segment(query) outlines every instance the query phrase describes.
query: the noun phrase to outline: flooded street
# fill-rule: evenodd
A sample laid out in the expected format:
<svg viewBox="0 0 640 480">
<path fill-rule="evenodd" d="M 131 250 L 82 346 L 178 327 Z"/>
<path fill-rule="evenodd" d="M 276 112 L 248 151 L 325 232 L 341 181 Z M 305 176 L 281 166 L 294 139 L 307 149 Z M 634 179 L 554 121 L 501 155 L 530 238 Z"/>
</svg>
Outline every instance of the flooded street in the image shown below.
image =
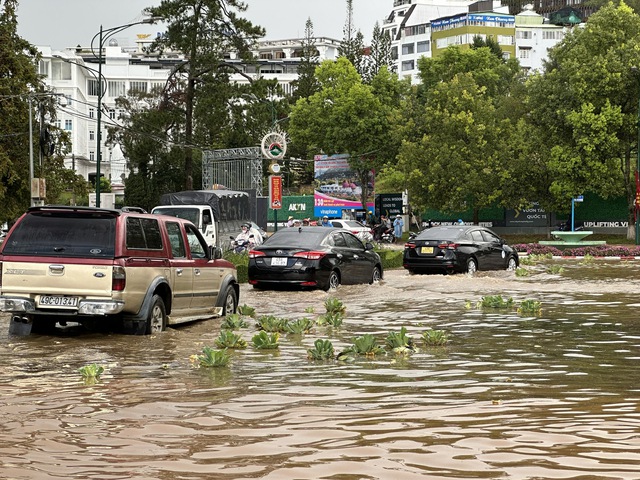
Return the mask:
<svg viewBox="0 0 640 480">
<path fill-rule="evenodd" d="M 290 319 L 316 318 L 325 312 L 324 300 L 338 297 L 347 308 L 342 327 L 317 326 L 307 335 L 282 335 L 278 351 L 254 349 L 255 319 L 238 331 L 249 344 L 246 349 L 232 351 L 229 367 L 194 369 L 188 358 L 214 343 L 220 332 L 220 320 L 198 323 L 149 337 L 69 332 L 48 336 L 8 337 L 8 316 L 0 317 L 0 478 L 13 479 L 383 479 L 639 479 L 640 471 L 640 262 L 600 261 L 584 264 L 576 260 L 560 262 L 566 269 L 560 274 L 547 273 L 545 264 L 530 268 L 531 275 L 517 278 L 512 271 L 446 276 L 411 276 L 403 270 L 387 271 L 381 284 L 341 287 L 335 292 L 261 291 L 242 285 L 240 303 L 256 308 L 256 316 L 273 315 Z M 340 353 L 364 333 L 374 334 L 382 347 L 388 333 L 405 327 L 420 349 L 411 356 L 383 355 L 356 358 L 350 362 L 307 360 L 307 351 L 317 339 L 329 339 Z M 513 298 L 516 305 L 529 298 L 543 303 L 539 315 L 523 315 L 514 310 L 482 310 L 475 305 L 488 294 Z M 429 329 L 444 330 L 450 340 L 445 347 L 425 346 L 421 334 Z M 77 369 L 95 362 L 106 369 L 96 384 L 85 384 Z"/>
</svg>

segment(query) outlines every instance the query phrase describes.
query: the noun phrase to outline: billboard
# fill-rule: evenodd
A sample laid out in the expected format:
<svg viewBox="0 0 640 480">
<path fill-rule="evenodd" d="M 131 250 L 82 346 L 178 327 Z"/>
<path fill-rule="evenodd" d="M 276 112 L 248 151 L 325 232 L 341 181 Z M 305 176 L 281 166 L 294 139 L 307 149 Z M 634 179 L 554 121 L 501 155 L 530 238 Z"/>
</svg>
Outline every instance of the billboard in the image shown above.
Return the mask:
<svg viewBox="0 0 640 480">
<path fill-rule="evenodd" d="M 331 218 L 341 218 L 343 209 L 356 210 L 362 209 L 361 196 L 364 188 L 367 194 L 367 209 L 373 209 L 374 203 L 373 193 L 374 185 L 374 172 L 369 172 L 369 177 L 366 185 L 361 185 L 357 174 L 349 165 L 348 160 L 349 156 L 344 154 L 330 155 L 315 155 L 314 160 L 314 178 L 315 182 L 314 193 L 314 217 L 327 216 Z"/>
</svg>

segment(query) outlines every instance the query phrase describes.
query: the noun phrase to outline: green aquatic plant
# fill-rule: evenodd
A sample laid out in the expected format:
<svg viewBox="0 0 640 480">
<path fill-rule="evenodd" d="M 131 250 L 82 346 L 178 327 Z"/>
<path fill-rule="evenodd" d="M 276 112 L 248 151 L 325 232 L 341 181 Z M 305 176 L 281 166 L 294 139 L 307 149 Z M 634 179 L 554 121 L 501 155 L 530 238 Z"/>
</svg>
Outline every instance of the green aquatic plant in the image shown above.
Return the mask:
<svg viewBox="0 0 640 480">
<path fill-rule="evenodd" d="M 301 334 L 308 333 L 315 325 L 314 321 L 310 319 L 305 317 L 306 318 L 301 318 L 294 321 L 291 321 L 286 324 L 286 329 L 287 333 L 294 334 Z"/>
<path fill-rule="evenodd" d="M 327 313 L 339 313 L 344 315 L 346 311 L 346 307 L 339 299 L 335 298 L 327 298 L 324 303 L 325 309 Z"/>
<path fill-rule="evenodd" d="M 216 347 L 220 348 L 243 349 L 247 347 L 247 342 L 239 335 L 230 330 L 222 330 L 219 335 L 214 342 Z"/>
<path fill-rule="evenodd" d="M 202 354 L 198 354 L 191 357 L 191 361 L 198 367 L 223 367 L 227 365 L 231 359 L 225 348 L 224 350 L 216 350 L 209 347 L 203 347 Z"/>
<path fill-rule="evenodd" d="M 245 328 L 248 326 L 246 321 L 242 317 L 239 313 L 235 313 L 233 314 L 229 314 L 224 317 L 221 323 L 221 329 L 236 330 L 241 328 Z"/>
<path fill-rule="evenodd" d="M 385 341 L 387 348 L 397 354 L 402 354 L 406 355 L 414 353 L 416 350 L 415 346 L 411 337 L 407 335 L 407 329 L 403 326 L 399 332 L 395 332 L 393 331 L 388 333 Z"/>
<path fill-rule="evenodd" d="M 530 274 L 529 270 L 525 268 L 519 267 L 517 267 L 515 271 L 515 275 L 518 277 L 522 277 L 529 276 Z"/>
<path fill-rule="evenodd" d="M 308 354 L 307 357 L 312 360 L 324 360 L 333 359 L 335 355 L 334 350 L 332 343 L 328 340 L 317 339 L 314 343 L 314 348 L 307 350 Z"/>
<path fill-rule="evenodd" d="M 426 331 L 422 333 L 422 338 L 426 346 L 441 346 L 445 345 L 448 341 L 448 336 L 446 332 L 442 330 L 430 330 L 432 329 Z"/>
<path fill-rule="evenodd" d="M 509 297 L 506 301 L 502 296 L 498 295 L 490 295 L 488 296 L 483 296 L 481 300 L 478 304 L 479 309 L 507 309 L 512 308 L 514 303 L 513 298 Z"/>
<path fill-rule="evenodd" d="M 378 354 L 384 353 L 384 349 L 377 343 L 376 337 L 371 334 L 365 334 L 359 337 L 354 338 L 354 344 L 346 349 L 343 353 L 352 353 L 357 355 L 374 356 Z"/>
<path fill-rule="evenodd" d="M 589 265 L 594 263 L 595 259 L 595 258 L 593 255 L 589 254 L 585 254 L 580 264 L 585 265 Z"/>
<path fill-rule="evenodd" d="M 287 325 L 289 321 L 287 319 L 283 318 L 276 317 L 272 315 L 266 315 L 259 318 L 256 325 L 259 329 L 268 332 L 272 332 L 285 333 L 287 330 Z"/>
<path fill-rule="evenodd" d="M 517 309 L 517 313 L 522 314 L 531 314 L 536 315 L 541 313 L 541 302 L 531 299 L 527 299 L 522 301 L 520 305 Z"/>
<path fill-rule="evenodd" d="M 525 265 L 534 265 L 543 261 L 553 259 L 553 254 L 549 252 L 547 253 L 531 254 L 524 256 L 520 258 L 520 264 Z"/>
<path fill-rule="evenodd" d="M 550 265 L 547 269 L 547 273 L 550 274 L 560 274 L 564 272 L 564 267 L 560 265 L 554 264 L 555 265 Z"/>
<path fill-rule="evenodd" d="M 259 349 L 279 349 L 279 341 L 280 335 L 278 332 L 268 333 L 263 330 L 253 336 L 252 341 L 254 348 Z"/>
<path fill-rule="evenodd" d="M 237 310 L 240 315 L 246 316 L 253 317 L 255 318 L 256 312 L 255 308 L 249 306 L 245 304 L 245 305 L 239 306 L 238 305 Z"/>
<path fill-rule="evenodd" d="M 341 312 L 327 312 L 327 313 L 318 317 L 317 322 L 318 325 L 328 325 L 334 327 L 339 327 L 343 324 L 344 316 Z"/>
<path fill-rule="evenodd" d="M 80 373 L 85 381 L 94 381 L 98 380 L 100 376 L 104 371 L 104 367 L 93 363 L 94 364 L 89 364 L 82 367 L 78 369 Z"/>
<path fill-rule="evenodd" d="M 313 313 L 315 312 L 315 308 L 313 306 L 309 306 L 304 309 L 305 314 L 306 313 Z"/>
</svg>

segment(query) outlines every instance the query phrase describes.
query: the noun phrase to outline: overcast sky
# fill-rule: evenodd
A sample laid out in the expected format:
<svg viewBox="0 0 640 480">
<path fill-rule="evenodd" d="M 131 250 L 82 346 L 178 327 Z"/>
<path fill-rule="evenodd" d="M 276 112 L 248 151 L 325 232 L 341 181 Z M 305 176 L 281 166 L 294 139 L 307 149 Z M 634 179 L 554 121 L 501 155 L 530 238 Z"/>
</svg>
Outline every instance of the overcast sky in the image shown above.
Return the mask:
<svg viewBox="0 0 640 480">
<path fill-rule="evenodd" d="M 39 46 L 51 46 L 55 51 L 78 45 L 87 46 L 100 29 L 100 24 L 105 29 L 142 20 L 141 11 L 146 7 L 159 5 L 161 0 L 19 0 L 17 15 L 18 19 L 18 34 L 32 44 Z M 342 39 L 346 16 L 346 0 L 245 0 L 249 7 L 243 15 L 254 23 L 265 28 L 267 33 L 265 38 L 272 40 L 304 37 L 305 23 L 309 17 L 313 23 L 315 36 Z M 393 0 L 353 0 L 353 13 L 356 30 L 360 30 L 368 43 L 376 21 L 382 26 L 383 20 L 392 10 Z M 155 34 L 162 30 L 162 26 L 138 25 L 130 28 L 115 36 L 121 46 L 134 45 L 136 34 L 143 33 Z"/>
</svg>

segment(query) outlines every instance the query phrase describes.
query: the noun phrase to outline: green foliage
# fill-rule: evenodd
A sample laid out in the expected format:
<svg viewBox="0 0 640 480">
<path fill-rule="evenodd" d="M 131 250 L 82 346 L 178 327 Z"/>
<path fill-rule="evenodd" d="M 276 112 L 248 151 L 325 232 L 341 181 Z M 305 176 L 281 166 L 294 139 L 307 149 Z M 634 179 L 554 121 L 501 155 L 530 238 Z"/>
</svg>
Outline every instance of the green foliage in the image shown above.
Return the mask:
<svg viewBox="0 0 640 480">
<path fill-rule="evenodd" d="M 317 339 L 314 343 L 314 348 L 307 350 L 308 354 L 308 358 L 312 360 L 326 360 L 333 359 L 335 355 L 334 350 L 332 343 L 328 340 Z"/>
<path fill-rule="evenodd" d="M 585 254 L 580 264 L 587 265 L 593 264 L 595 260 L 595 258 L 593 255 L 587 254 Z"/>
<path fill-rule="evenodd" d="M 540 314 L 542 309 L 541 302 L 535 300 L 529 299 L 524 299 L 521 303 L 517 309 L 517 313 L 522 314 L 531 314 L 536 315 Z"/>
<path fill-rule="evenodd" d="M 394 249 L 376 249 L 376 251 L 379 255 L 381 259 L 381 263 L 383 271 L 393 269 L 402 268 L 403 262 L 403 251 Z"/>
<path fill-rule="evenodd" d="M 393 351 L 394 353 L 406 355 L 414 353 L 416 350 L 415 346 L 411 337 L 407 335 L 406 327 L 402 326 L 400 332 L 392 332 L 394 331 L 388 333 L 385 341 L 387 348 Z"/>
<path fill-rule="evenodd" d="M 248 283 L 248 256 L 244 253 L 236 253 L 231 251 L 223 252 L 223 258 L 231 262 L 236 266 L 238 283 Z"/>
<path fill-rule="evenodd" d="M 305 314 L 306 313 L 314 313 L 315 309 L 313 306 L 309 306 L 304 309 Z"/>
<path fill-rule="evenodd" d="M 234 349 L 243 349 L 247 347 L 247 342 L 239 335 L 230 330 L 222 330 L 217 338 L 214 342 L 217 348 L 225 349 L 229 348 Z"/>
<path fill-rule="evenodd" d="M 237 313 L 233 314 L 229 314 L 224 317 L 221 324 L 221 329 L 235 330 L 247 327 L 247 322 L 243 319 L 241 315 Z"/>
<path fill-rule="evenodd" d="M 529 276 L 530 274 L 529 270 L 525 268 L 521 267 L 517 267 L 515 271 L 516 278 L 517 277 L 522 277 Z"/>
<path fill-rule="evenodd" d="M 343 314 L 346 312 L 346 308 L 340 300 L 336 298 L 329 298 L 325 300 L 324 304 L 326 312 L 330 314 L 334 313 Z"/>
<path fill-rule="evenodd" d="M 241 306 L 238 306 L 238 310 L 237 308 L 239 314 L 245 316 L 254 317 L 255 319 L 256 312 L 255 308 L 249 306 L 245 304 Z"/>
<path fill-rule="evenodd" d="M 328 325 L 334 327 L 340 327 L 344 320 L 344 315 L 339 312 L 327 312 L 327 313 L 318 317 L 317 322 L 318 325 Z"/>
<path fill-rule="evenodd" d="M 279 342 L 280 334 L 276 332 L 269 334 L 263 330 L 258 333 L 252 337 L 252 341 L 254 348 L 259 349 L 279 349 Z"/>
<path fill-rule="evenodd" d="M 564 267 L 563 267 L 560 265 L 555 264 L 553 265 L 548 266 L 547 271 L 547 273 L 552 274 L 560 274 L 564 272 Z"/>
<path fill-rule="evenodd" d="M 305 317 L 306 318 L 301 318 L 294 321 L 288 322 L 285 326 L 287 333 L 294 334 L 303 334 L 307 333 L 314 327 L 315 323 L 310 319 Z"/>
<path fill-rule="evenodd" d="M 192 362 L 198 367 L 222 367 L 227 366 L 230 360 L 230 356 L 226 350 L 216 350 L 209 347 L 204 347 L 201 354 L 196 355 L 191 358 Z"/>
<path fill-rule="evenodd" d="M 104 367 L 93 363 L 94 364 L 89 364 L 82 367 L 78 370 L 82 376 L 85 381 L 90 381 L 99 379 L 100 375 L 105 371 Z"/>
<path fill-rule="evenodd" d="M 428 330 L 422 333 L 422 338 L 426 346 L 441 346 L 445 345 L 448 341 L 448 336 L 446 332 L 442 330 Z"/>
<path fill-rule="evenodd" d="M 546 260 L 551 260 L 553 256 L 550 252 L 546 254 L 530 254 L 521 258 L 519 263 L 522 265 L 533 265 L 542 262 Z"/>
<path fill-rule="evenodd" d="M 502 296 L 498 295 L 491 295 L 487 296 L 483 296 L 480 302 L 478 302 L 477 308 L 482 309 L 509 309 L 513 308 L 514 304 L 514 300 L 510 297 L 505 300 Z"/>
<path fill-rule="evenodd" d="M 352 353 L 357 355 L 372 356 L 384 353 L 384 349 L 378 344 L 375 336 L 371 334 L 365 334 L 359 337 L 354 338 L 354 344 L 346 349 L 345 349 L 344 353 Z"/>
<path fill-rule="evenodd" d="M 266 315 L 260 317 L 257 322 L 256 326 L 260 329 L 266 332 L 274 332 L 283 333 L 287 331 L 288 319 L 276 317 L 272 315 Z"/>
</svg>

